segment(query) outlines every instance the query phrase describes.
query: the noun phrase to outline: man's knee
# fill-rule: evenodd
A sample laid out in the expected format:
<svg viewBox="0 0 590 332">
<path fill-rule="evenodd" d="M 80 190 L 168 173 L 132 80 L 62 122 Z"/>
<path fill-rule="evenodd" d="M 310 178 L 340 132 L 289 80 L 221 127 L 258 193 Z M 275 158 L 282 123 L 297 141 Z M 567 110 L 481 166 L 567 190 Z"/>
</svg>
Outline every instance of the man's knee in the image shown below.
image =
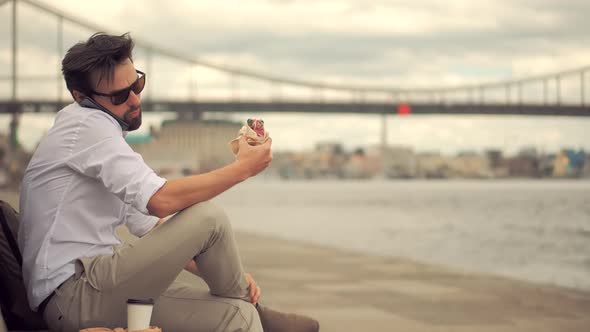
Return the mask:
<svg viewBox="0 0 590 332">
<path fill-rule="evenodd" d="M 207 230 L 211 232 L 220 233 L 227 231 L 231 227 L 229 219 L 224 210 L 216 203 L 210 201 L 206 201 L 191 206 L 182 211 L 182 218 L 190 219 L 189 223 L 195 227 L 200 232 Z"/>
</svg>

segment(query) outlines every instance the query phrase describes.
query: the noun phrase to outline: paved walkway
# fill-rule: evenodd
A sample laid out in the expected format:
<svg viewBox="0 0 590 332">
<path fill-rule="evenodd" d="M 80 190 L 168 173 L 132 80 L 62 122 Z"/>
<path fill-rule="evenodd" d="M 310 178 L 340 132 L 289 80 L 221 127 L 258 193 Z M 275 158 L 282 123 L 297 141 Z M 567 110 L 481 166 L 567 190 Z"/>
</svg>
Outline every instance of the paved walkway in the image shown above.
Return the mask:
<svg viewBox="0 0 590 332">
<path fill-rule="evenodd" d="M 439 266 L 420 264 L 409 260 L 378 257 L 252 234 L 238 233 L 237 237 L 247 271 L 251 272 L 261 287 L 263 294 L 262 303 L 276 309 L 308 314 L 320 320 L 321 331 L 401 331 L 405 332 L 422 331 L 491 331 L 495 332 L 510 331 L 590 331 L 590 292 L 539 285 L 481 274 L 468 273 Z M 0 192 L 0 198 L 15 204 L 17 196 L 13 193 Z M 206 286 L 198 278 L 187 274 L 187 278 Z"/>
<path fill-rule="evenodd" d="M 548 286 L 543 286 L 480 274 L 466 273 L 437 266 L 421 264 L 408 260 L 377 257 L 255 235 L 240 233 L 238 239 L 247 270 L 252 273 L 263 289 L 264 302 L 268 305 L 283 310 L 309 314 L 320 320 L 322 331 L 498 331 L 590 331 L 590 293 Z"/>
</svg>

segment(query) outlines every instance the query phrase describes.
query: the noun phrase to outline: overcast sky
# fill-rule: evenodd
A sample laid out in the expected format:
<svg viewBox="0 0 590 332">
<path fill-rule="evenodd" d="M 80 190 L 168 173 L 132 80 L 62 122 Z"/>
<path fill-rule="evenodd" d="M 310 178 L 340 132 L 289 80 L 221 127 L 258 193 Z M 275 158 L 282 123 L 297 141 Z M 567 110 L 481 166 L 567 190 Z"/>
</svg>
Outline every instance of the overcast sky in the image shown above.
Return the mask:
<svg viewBox="0 0 590 332">
<path fill-rule="evenodd" d="M 494 1 L 441 1 L 347 0 L 335 1 L 289 0 L 191 1 L 129 1 L 113 0 L 91 1 L 67 0 L 53 1 L 45 0 L 46 4 L 117 33 L 129 31 L 138 39 L 213 62 L 285 77 L 332 83 L 380 85 L 395 87 L 429 87 L 502 80 L 590 65 L 590 25 L 587 15 L 590 11 L 590 1 L 526 0 Z M 388 143 L 410 145 L 419 150 L 439 150 L 450 152 L 466 149 L 503 148 L 513 152 L 523 146 L 532 145 L 547 150 L 569 147 L 590 149 L 590 119 L 583 118 L 495 116 L 413 116 L 402 118 L 391 116 L 388 120 Z M 380 119 L 375 116 L 345 115 L 291 115 L 265 114 L 265 119 L 277 149 L 309 149 L 318 140 L 343 141 L 347 147 L 375 144 L 379 141 Z M 56 75 L 59 57 L 56 51 L 55 20 L 23 4 L 20 8 L 21 22 L 19 29 L 19 71 L 22 75 L 37 73 Z M 147 78 L 151 93 L 160 97 L 185 98 L 190 95 L 188 82 L 191 76 L 197 80 L 198 97 L 231 95 L 231 79 L 225 75 L 156 57 Z M 52 124 L 49 116 L 26 117 L 21 135 L 27 145 Z M 239 79 L 239 97 L 261 97 L 278 93 L 266 84 Z M 19 96 L 30 96 L 40 91 L 55 95 L 56 82 L 49 82 L 41 86 L 19 85 Z M 77 41 L 86 38 L 92 33 L 66 24 L 64 39 L 67 48 Z M 9 38 L 2 38 L 0 45 L 1 76 L 8 74 L 10 57 Z M 579 76 L 564 80 L 563 93 L 568 101 L 579 97 Z M 9 5 L 3 5 L 0 10 L 0 33 L 9 37 Z M 282 88 L 281 95 L 314 96 L 308 91 Z M 136 55 L 136 65 L 146 67 L 145 54 L 139 46 Z M 525 88 L 525 97 L 537 98 L 539 87 Z M 2 81 L 0 88 L 0 98 L 8 95 L 9 85 Z M 161 116 L 147 116 L 149 122 L 158 122 Z M 0 116 L 0 126 L 5 127 L 6 119 Z M 590 96 L 590 79 L 587 88 Z"/>
</svg>

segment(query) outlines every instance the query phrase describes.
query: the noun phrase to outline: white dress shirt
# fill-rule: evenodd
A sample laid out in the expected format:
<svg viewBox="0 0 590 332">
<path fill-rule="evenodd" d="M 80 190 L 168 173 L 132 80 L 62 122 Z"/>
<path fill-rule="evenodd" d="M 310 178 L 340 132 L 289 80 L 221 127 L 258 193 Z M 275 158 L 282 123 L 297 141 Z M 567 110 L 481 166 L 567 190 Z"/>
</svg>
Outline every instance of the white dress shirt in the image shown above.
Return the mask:
<svg viewBox="0 0 590 332">
<path fill-rule="evenodd" d="M 23 275 L 30 307 L 35 311 L 40 303 L 75 272 L 75 261 L 79 258 L 113 253 L 113 247 L 122 243 L 113 230 L 124 223 L 134 235 L 141 236 L 151 230 L 159 218 L 149 216 L 146 206 L 150 198 L 166 181 L 145 164 L 141 156 L 133 151 L 123 138 L 127 134 L 112 117 L 102 111 L 83 107 L 74 102 L 58 112 L 53 126 L 39 144 L 25 172 L 21 188 L 20 205 L 20 224 L 18 240 L 23 259 Z"/>
</svg>

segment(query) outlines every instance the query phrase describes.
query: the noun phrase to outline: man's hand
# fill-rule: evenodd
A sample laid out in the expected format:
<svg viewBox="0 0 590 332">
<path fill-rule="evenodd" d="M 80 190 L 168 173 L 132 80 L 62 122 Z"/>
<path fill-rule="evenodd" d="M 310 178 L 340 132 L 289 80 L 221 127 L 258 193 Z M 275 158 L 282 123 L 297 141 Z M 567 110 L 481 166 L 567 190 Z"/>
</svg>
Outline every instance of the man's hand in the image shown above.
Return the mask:
<svg viewBox="0 0 590 332">
<path fill-rule="evenodd" d="M 187 271 L 198 276 L 200 276 L 200 274 L 199 274 L 196 262 L 194 259 L 192 259 L 188 261 L 184 268 Z"/>
<path fill-rule="evenodd" d="M 254 304 L 257 304 L 259 300 L 261 293 L 261 289 L 256 284 L 256 283 L 252 277 L 249 273 L 245 273 L 245 275 L 248 281 L 249 285 L 249 289 L 250 293 L 249 294 L 251 298 L 251 302 Z"/>
<path fill-rule="evenodd" d="M 246 139 L 243 135 L 239 140 L 239 151 L 237 155 L 237 161 L 244 166 L 247 171 L 248 177 L 254 176 L 268 167 L 272 160 L 272 154 L 271 150 L 272 140 L 270 137 L 265 143 L 256 146 L 252 146 L 247 143 Z"/>
</svg>

